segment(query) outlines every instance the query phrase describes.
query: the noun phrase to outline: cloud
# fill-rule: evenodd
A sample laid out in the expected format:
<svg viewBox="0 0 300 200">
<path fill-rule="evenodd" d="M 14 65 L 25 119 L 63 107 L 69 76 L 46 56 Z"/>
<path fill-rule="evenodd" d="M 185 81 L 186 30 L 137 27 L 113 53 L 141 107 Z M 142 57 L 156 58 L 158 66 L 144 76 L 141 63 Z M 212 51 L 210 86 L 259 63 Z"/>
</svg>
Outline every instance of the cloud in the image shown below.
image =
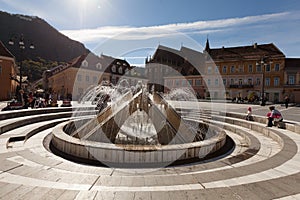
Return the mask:
<svg viewBox="0 0 300 200">
<path fill-rule="evenodd" d="M 104 39 L 127 40 L 143 40 L 153 38 L 160 38 L 176 36 L 182 34 L 186 34 L 190 35 L 197 34 L 206 34 L 225 31 L 233 27 L 237 27 L 254 24 L 261 23 L 265 23 L 278 20 L 286 19 L 290 12 L 283 12 L 279 13 L 261 15 L 241 17 L 239 18 L 234 18 L 215 20 L 203 21 L 199 21 L 188 23 L 182 23 L 172 24 L 153 26 L 142 27 L 120 26 L 106 26 L 93 29 L 67 30 L 61 30 L 62 33 L 73 39 L 81 42 L 86 43 L 98 42 Z"/>
</svg>

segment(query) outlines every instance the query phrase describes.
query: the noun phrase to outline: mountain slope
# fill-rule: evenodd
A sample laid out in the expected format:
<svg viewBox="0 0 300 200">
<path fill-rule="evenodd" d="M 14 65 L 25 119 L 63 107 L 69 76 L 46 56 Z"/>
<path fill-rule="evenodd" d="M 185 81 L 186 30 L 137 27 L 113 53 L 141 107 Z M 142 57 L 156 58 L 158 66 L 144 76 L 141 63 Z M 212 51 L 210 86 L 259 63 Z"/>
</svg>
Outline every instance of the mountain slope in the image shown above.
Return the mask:
<svg viewBox="0 0 300 200">
<path fill-rule="evenodd" d="M 4 12 L 0 11 L 0 39 L 13 54 L 14 54 L 18 61 L 28 59 L 36 60 L 38 56 L 46 60 L 59 61 L 66 62 L 72 60 L 73 58 L 83 54 L 90 51 L 84 47 L 84 45 L 79 42 L 72 40 L 59 32 L 45 21 L 38 17 L 27 16 L 23 15 L 11 14 Z M 20 35 L 23 35 L 26 48 L 22 54 L 18 44 Z M 8 42 L 12 37 L 15 43 L 13 46 L 8 45 Z M 29 49 L 29 45 L 34 43 L 35 49 L 33 50 Z"/>
</svg>

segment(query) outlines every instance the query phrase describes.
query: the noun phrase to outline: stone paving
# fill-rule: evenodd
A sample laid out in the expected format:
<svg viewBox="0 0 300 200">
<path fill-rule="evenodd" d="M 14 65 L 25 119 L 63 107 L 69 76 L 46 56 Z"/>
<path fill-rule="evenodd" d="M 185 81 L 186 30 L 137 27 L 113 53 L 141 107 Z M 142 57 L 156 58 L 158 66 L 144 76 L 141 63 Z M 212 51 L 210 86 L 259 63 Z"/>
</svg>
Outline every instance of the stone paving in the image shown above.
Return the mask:
<svg viewBox="0 0 300 200">
<path fill-rule="evenodd" d="M 236 118 L 230 117 L 218 118 L 218 111 L 224 111 L 224 104 L 218 103 L 210 104 L 206 102 L 197 103 L 200 108 L 199 113 L 201 117 L 196 113 L 189 113 L 186 118 L 206 121 L 223 127 L 226 132 L 236 143 L 236 147 L 227 155 L 204 162 L 161 168 L 133 169 L 122 169 L 85 165 L 72 162 L 59 157 L 48 151 L 47 146 L 53 126 L 47 127 L 33 134 L 31 131 L 56 120 L 59 122 L 60 118 L 46 121 L 24 124 L 19 128 L 9 127 L 5 132 L 1 127 L 0 144 L 0 199 L 171 199 L 279 199 L 300 199 L 300 134 L 289 130 L 279 129 L 275 127 L 266 128 L 265 124 L 257 122 L 249 122 Z M 300 122 L 300 107 L 285 108 L 277 105 L 283 114 L 285 120 L 295 123 Z M 226 112 L 246 113 L 248 105 L 241 104 L 226 104 Z M 252 106 L 254 114 L 264 116 L 269 107 Z M 23 117 L 12 119 L 5 119 L 0 121 L 0 127 L 14 122 L 23 121 Z M 195 108 L 194 102 L 185 103 L 181 102 L 175 106 L 187 109 Z M 9 138 L 16 135 L 21 136 L 31 135 L 25 140 L 9 142 Z M 213 110 L 210 118 L 204 111 Z M 32 118 L 40 116 L 35 114 Z M 62 120 L 69 118 L 65 116 Z"/>
</svg>

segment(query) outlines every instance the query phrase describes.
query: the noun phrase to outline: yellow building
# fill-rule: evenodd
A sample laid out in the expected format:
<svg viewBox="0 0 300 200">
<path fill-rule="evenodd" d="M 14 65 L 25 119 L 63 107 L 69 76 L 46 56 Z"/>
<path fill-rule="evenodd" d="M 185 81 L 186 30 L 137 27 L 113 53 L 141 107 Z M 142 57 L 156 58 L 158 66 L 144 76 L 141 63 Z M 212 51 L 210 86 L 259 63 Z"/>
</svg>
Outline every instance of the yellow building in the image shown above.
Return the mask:
<svg viewBox="0 0 300 200">
<path fill-rule="evenodd" d="M 251 96 L 266 97 L 269 101 L 276 102 L 280 101 L 283 97 L 284 72 L 285 62 L 285 55 L 272 43 L 259 45 L 255 43 L 254 45 L 234 47 L 211 48 L 210 49 L 208 39 L 204 53 L 209 57 L 206 66 L 207 74 L 214 74 L 218 73 L 223 80 L 212 80 L 212 82 L 223 82 L 226 89 L 226 94 L 217 94 L 217 96 L 225 96 L 229 98 L 241 97 L 242 98 L 248 98 Z"/>
<path fill-rule="evenodd" d="M 103 55 L 99 57 L 91 53 L 89 54 L 80 56 L 74 59 L 68 63 L 64 65 L 60 65 L 48 72 L 47 78 L 48 86 L 46 86 L 52 90 L 52 95 L 57 95 L 57 99 L 63 99 L 72 96 L 73 100 L 78 100 L 90 87 L 95 86 L 104 81 L 114 84 L 116 84 L 125 73 L 127 71 L 131 69 L 131 68 L 127 61 L 119 59 L 114 58 L 109 56 Z"/>
<path fill-rule="evenodd" d="M 240 98 L 253 100 L 263 96 L 268 100 L 274 102 L 282 101 L 283 95 L 285 56 L 274 44 L 264 44 L 260 45 L 256 44 L 247 46 L 234 47 L 210 48 L 208 39 L 203 53 L 183 47 L 179 50 L 173 49 L 159 45 L 152 58 L 146 60 L 146 70 L 149 81 L 149 87 L 154 86 L 156 91 L 167 92 L 173 88 L 179 88 L 192 87 L 198 98 L 229 99 Z"/>
<path fill-rule="evenodd" d="M 12 77 L 17 77 L 16 74 L 16 65 L 14 56 L 10 53 L 8 49 L 4 46 L 2 42 L 0 40 L 0 100 L 8 100 L 14 97 L 18 83 L 14 80 L 13 81 Z"/>
</svg>

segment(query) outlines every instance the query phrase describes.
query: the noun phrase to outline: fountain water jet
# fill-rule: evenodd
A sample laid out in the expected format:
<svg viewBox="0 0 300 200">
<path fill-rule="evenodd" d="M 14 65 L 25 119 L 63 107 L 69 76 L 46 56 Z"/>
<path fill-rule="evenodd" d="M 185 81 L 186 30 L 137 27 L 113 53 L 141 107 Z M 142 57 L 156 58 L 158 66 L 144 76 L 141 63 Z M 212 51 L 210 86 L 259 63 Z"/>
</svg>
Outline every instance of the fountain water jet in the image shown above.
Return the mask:
<svg viewBox="0 0 300 200">
<path fill-rule="evenodd" d="M 120 166 L 134 165 L 145 166 L 149 165 L 154 166 L 166 166 L 177 160 L 186 160 L 206 156 L 198 154 L 210 154 L 220 149 L 226 143 L 226 135 L 224 131 L 214 126 L 199 122 L 183 120 L 173 107 L 165 100 L 163 96 L 157 93 L 149 94 L 143 86 L 139 85 L 139 89 L 134 89 L 130 88 L 126 81 L 122 81 L 111 92 L 111 103 L 95 117 L 89 120 L 80 120 L 67 122 L 59 126 L 54 129 L 51 144 L 56 151 L 71 157 L 87 161 L 98 161 L 107 165 Z M 210 135 L 209 139 L 204 140 L 207 133 Z"/>
</svg>

